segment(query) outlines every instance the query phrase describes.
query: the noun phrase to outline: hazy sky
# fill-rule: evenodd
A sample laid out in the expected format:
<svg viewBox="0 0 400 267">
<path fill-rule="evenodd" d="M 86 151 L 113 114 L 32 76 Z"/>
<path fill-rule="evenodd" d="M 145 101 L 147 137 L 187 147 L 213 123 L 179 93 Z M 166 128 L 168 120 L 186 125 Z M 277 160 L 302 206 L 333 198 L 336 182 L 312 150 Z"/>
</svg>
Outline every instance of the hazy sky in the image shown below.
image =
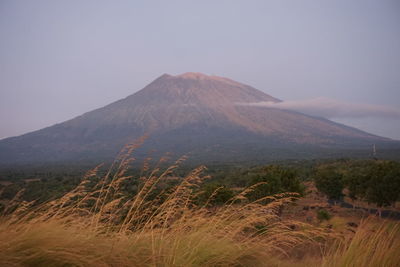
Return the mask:
<svg viewBox="0 0 400 267">
<path fill-rule="evenodd" d="M 21 134 L 63 121 L 127 96 L 142 88 L 163 73 L 176 74 L 193 71 L 224 76 L 253 86 L 273 96 L 287 101 L 286 106 L 302 107 L 314 114 L 319 114 L 373 133 L 400 139 L 400 1 L 337 0 L 293 1 L 242 0 L 160 1 L 83 1 L 0 0 L 0 138 Z"/>
</svg>

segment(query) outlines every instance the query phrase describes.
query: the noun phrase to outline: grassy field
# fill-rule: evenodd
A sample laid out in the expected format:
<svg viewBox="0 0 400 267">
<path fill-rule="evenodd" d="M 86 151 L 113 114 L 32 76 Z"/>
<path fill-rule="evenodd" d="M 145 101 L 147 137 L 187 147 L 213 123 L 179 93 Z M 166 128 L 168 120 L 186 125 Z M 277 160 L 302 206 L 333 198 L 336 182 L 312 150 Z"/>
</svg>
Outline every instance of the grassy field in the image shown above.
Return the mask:
<svg viewBox="0 0 400 267">
<path fill-rule="evenodd" d="M 173 174 L 185 158 L 180 159 L 173 165 L 165 169 L 144 167 L 142 175 L 136 178 L 126 174 L 132 159 L 131 154 L 135 146 L 127 148 L 112 165 L 106 175 L 98 178 L 98 168 L 89 171 L 76 188 L 59 198 L 41 204 L 19 200 L 24 191 L 19 192 L 7 205 L 0 220 L 0 266 L 364 266 L 397 266 L 400 261 L 400 223 L 373 218 L 363 220 L 353 232 L 342 233 L 340 220 L 334 217 L 328 223 L 308 223 L 293 217 L 282 216 L 282 210 L 289 209 L 298 199 L 298 193 L 283 193 L 251 200 L 247 196 L 263 183 L 241 190 L 222 205 L 213 205 L 212 200 L 222 188 L 217 188 L 205 202 L 197 201 L 203 192 L 199 188 L 209 177 L 202 175 L 204 167 L 198 167 L 180 178 Z M 123 189 L 133 181 L 137 183 L 137 193 L 128 196 Z"/>
</svg>

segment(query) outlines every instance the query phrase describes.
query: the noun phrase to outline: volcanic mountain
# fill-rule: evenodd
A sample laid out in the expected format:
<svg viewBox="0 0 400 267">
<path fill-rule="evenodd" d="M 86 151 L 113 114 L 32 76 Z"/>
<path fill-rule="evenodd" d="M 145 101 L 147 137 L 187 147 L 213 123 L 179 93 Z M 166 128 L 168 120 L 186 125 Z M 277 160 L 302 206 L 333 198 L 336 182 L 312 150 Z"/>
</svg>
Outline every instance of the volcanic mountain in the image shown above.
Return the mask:
<svg viewBox="0 0 400 267">
<path fill-rule="evenodd" d="M 197 73 L 186 73 L 175 76 L 164 74 L 139 91 L 123 99 L 65 122 L 17 137 L 8 138 L 0 141 L 0 164 L 94 160 L 111 160 L 124 145 L 146 134 L 150 136 L 138 153 L 143 156 L 150 150 L 161 155 L 166 152 L 172 152 L 178 156 L 189 153 L 189 157 L 203 161 L 242 161 L 305 157 L 315 157 L 324 153 L 346 149 L 369 149 L 375 143 L 392 143 L 389 139 L 376 136 L 327 120 L 291 111 L 250 105 L 259 102 L 279 102 L 280 100 L 250 86 L 225 78 Z"/>
</svg>

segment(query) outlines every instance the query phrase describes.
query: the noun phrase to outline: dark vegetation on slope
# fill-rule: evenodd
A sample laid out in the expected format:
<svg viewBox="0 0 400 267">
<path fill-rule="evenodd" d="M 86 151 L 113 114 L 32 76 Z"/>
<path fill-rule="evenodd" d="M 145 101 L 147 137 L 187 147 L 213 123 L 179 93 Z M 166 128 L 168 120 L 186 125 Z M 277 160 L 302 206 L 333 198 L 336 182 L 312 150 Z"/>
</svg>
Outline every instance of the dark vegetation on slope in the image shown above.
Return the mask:
<svg viewBox="0 0 400 267">
<path fill-rule="evenodd" d="M 360 200 L 382 207 L 392 206 L 396 201 L 400 201 L 400 163 L 396 161 L 382 160 L 369 160 L 341 159 L 339 160 L 310 160 L 282 161 L 271 164 L 251 166 L 247 165 L 217 164 L 209 166 L 204 172 L 213 178 L 204 182 L 201 189 L 207 192 L 205 196 L 210 195 L 216 188 L 223 187 L 217 197 L 221 203 L 231 196 L 237 188 L 244 188 L 262 182 L 268 183 L 258 187 L 249 198 L 256 198 L 265 195 L 287 192 L 296 192 L 302 195 L 306 190 L 302 183 L 308 181 L 315 181 L 318 189 L 330 199 L 337 200 L 343 200 L 343 191 L 350 200 Z M 12 199 L 19 190 L 24 189 L 23 199 L 27 201 L 35 200 L 39 203 L 58 197 L 67 192 L 77 185 L 86 171 L 90 167 L 77 165 L 50 165 L 37 167 L 27 166 L 18 169 L 10 168 L 0 169 L 0 197 L 3 201 Z M 130 168 L 127 173 L 133 176 L 138 177 L 143 174 L 143 167 L 147 168 L 158 163 L 149 159 L 140 166 Z M 139 188 L 137 182 L 131 180 L 129 184 L 124 185 L 123 190 L 128 194 L 135 194 Z M 191 164 L 183 165 L 174 174 L 179 177 L 194 168 Z M 107 170 L 106 165 L 98 170 L 100 176 L 106 174 Z M 162 168 L 167 166 L 165 162 L 158 165 Z"/>
</svg>

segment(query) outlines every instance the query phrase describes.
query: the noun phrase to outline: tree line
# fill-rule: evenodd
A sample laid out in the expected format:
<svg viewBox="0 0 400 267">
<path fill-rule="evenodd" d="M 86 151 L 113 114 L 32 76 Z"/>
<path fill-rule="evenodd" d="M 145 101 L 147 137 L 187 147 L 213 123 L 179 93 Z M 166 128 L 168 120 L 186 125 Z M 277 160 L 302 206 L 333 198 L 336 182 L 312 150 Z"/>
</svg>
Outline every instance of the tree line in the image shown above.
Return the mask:
<svg viewBox="0 0 400 267">
<path fill-rule="evenodd" d="M 370 204 L 374 204 L 381 208 L 393 205 L 400 200 L 400 162 L 384 160 L 365 160 L 363 161 L 340 161 L 328 164 L 324 164 L 316 167 L 313 176 L 317 189 L 324 194 L 330 199 L 337 200 L 341 200 L 344 196 L 343 192 L 346 188 L 347 196 L 353 200 L 359 200 L 364 201 Z"/>
</svg>

